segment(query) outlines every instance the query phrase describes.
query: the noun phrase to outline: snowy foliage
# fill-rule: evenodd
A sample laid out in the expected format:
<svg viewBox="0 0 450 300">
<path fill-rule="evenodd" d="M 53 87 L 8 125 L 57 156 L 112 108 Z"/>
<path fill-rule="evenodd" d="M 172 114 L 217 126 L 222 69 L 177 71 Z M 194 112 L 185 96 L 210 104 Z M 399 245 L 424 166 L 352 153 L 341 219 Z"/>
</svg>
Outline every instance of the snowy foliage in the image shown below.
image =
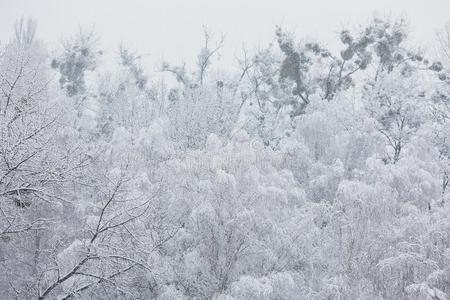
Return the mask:
<svg viewBox="0 0 450 300">
<path fill-rule="evenodd" d="M 103 71 L 97 35 L 81 31 L 63 43 L 62 50 L 50 51 L 35 37 L 36 22 L 20 20 L 15 27 L 15 38 L 1 46 L 0 63 L 0 297 L 6 299 L 301 299 L 450 299 L 450 64 L 444 29 L 439 33 L 442 60 L 436 62 L 410 44 L 406 21 L 374 19 L 355 31 L 344 29 L 338 35 L 339 49 L 330 49 L 315 41 L 297 42 L 294 36 L 277 26 L 273 44 L 252 53 L 245 51 L 237 60 L 238 70 L 218 70 L 214 64 L 224 42 L 205 30 L 204 39 L 192 68 L 164 62 L 157 72 L 151 73 L 137 54 L 122 46 L 110 52 L 117 55 L 115 66 Z"/>
</svg>

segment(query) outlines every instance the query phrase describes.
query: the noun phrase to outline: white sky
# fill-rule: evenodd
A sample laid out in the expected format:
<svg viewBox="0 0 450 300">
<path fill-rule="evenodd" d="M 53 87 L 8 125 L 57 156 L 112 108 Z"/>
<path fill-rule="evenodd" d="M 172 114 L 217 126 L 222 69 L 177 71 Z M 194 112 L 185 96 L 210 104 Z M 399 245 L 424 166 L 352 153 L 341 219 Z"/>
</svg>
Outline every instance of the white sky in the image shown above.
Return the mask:
<svg viewBox="0 0 450 300">
<path fill-rule="evenodd" d="M 275 1 L 261 0 L 146 0 L 0 0 L 0 42 L 10 39 L 14 21 L 22 16 L 30 16 L 38 20 L 38 36 L 51 44 L 56 43 L 61 37 L 69 35 L 77 30 L 79 25 L 88 26 L 94 25 L 101 38 L 102 49 L 115 51 L 117 45 L 121 42 L 142 54 L 147 54 L 151 61 L 156 62 L 165 59 L 173 62 L 192 61 L 202 44 L 202 24 L 207 25 L 217 36 L 221 33 L 226 34 L 226 46 L 222 52 L 225 57 L 231 58 L 238 53 L 244 42 L 249 49 L 259 45 L 265 45 L 273 38 L 275 24 L 281 24 L 299 37 L 304 36 L 317 38 L 322 41 L 328 41 L 344 26 L 357 24 L 366 20 L 376 12 L 393 16 L 407 16 L 415 35 L 415 39 L 424 45 L 433 40 L 435 30 L 450 20 L 450 0 L 279 0 Z"/>
</svg>

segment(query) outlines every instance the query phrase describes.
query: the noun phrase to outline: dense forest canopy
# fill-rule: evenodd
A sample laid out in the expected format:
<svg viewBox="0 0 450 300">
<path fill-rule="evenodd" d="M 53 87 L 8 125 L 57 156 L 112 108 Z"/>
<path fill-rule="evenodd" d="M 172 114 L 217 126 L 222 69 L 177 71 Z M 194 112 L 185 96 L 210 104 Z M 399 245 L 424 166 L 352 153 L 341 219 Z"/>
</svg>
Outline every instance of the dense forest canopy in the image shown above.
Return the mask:
<svg viewBox="0 0 450 300">
<path fill-rule="evenodd" d="M 254 51 L 243 50 L 236 58 L 238 69 L 218 70 L 213 66 L 226 40 L 206 30 L 193 67 L 162 61 L 156 73 L 173 78 L 165 82 L 148 70 L 137 53 L 123 45 L 114 49 L 101 49 L 101 35 L 89 30 L 80 30 L 52 50 L 36 37 L 37 23 L 32 20 L 18 19 L 11 40 L 0 43 L 0 292 L 2 299 L 394 299 L 450 299 L 450 25 L 438 31 L 432 54 L 410 42 L 408 24 L 404 19 L 373 18 L 366 23 L 340 31 L 336 36 L 340 49 L 332 49 L 317 41 L 297 38 L 282 27 L 275 27 L 273 43 Z M 115 55 L 114 68 L 101 69 L 105 52 Z"/>
</svg>

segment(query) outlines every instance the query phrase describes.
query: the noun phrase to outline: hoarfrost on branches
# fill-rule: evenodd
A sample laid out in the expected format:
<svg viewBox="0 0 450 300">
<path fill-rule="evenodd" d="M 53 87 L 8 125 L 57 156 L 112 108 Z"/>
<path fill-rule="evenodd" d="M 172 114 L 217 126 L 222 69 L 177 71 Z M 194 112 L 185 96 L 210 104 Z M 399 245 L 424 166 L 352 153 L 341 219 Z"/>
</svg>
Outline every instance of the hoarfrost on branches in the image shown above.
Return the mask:
<svg viewBox="0 0 450 300">
<path fill-rule="evenodd" d="M 299 39 L 279 26 L 275 28 L 273 43 L 252 52 L 245 49 L 236 58 L 236 68 L 222 70 L 215 65 L 226 40 L 204 29 L 204 41 L 192 65 L 163 62 L 155 72 L 147 68 L 140 54 L 122 45 L 105 53 L 116 57 L 108 70 L 102 69 L 101 35 L 85 29 L 64 40 L 58 50 L 52 50 L 36 37 L 36 21 L 21 19 L 15 24 L 14 37 L 0 48 L 0 289 L 3 299 L 403 299 L 450 299 L 450 49 L 448 25 L 437 32 L 436 57 L 412 44 L 406 21 L 375 18 L 355 30 L 343 29 L 336 35 L 337 49 L 311 39 Z"/>
</svg>

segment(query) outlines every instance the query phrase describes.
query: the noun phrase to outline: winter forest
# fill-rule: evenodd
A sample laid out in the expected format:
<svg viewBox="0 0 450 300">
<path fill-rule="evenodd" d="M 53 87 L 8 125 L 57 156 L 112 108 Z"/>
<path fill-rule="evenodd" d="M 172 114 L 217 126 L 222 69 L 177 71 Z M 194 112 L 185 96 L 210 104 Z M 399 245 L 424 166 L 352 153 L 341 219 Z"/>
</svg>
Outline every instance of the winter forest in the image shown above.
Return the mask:
<svg viewBox="0 0 450 300">
<path fill-rule="evenodd" d="M 203 41 L 191 65 L 162 61 L 156 71 L 142 63 L 139 51 L 122 45 L 110 50 L 102 47 L 101 34 L 84 27 L 53 47 L 36 37 L 40 23 L 28 18 L 17 19 L 10 38 L 0 42 L 0 299 L 214 299 L 218 300 L 259 299 L 352 299 L 439 300 L 450 299 L 450 24 L 437 30 L 434 44 L 425 49 L 412 41 L 407 19 L 372 17 L 363 23 L 336 30 L 334 46 L 294 34 L 282 26 L 273 27 L 273 42 L 258 48 L 243 49 L 234 59 L 236 67 L 217 67 L 217 59 L 227 39 L 219 33 L 199 28 Z M 107 53 L 115 58 L 110 62 L 103 58 Z"/>
</svg>

